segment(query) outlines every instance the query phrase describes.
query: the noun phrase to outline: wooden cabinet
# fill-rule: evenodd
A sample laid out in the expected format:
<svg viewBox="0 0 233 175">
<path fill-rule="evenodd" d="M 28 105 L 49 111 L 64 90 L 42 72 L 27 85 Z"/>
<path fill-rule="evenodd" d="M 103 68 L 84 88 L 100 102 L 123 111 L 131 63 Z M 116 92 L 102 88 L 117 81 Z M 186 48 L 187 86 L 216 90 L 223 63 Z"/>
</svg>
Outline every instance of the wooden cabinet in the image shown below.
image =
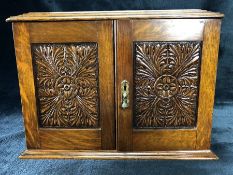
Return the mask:
<svg viewBox="0 0 233 175">
<path fill-rule="evenodd" d="M 27 150 L 22 154 L 20 158 L 64 158 L 127 159 L 217 159 L 216 155 L 210 151 L 210 143 L 218 51 L 219 43 L 220 29 L 222 14 L 200 10 L 170 10 L 166 11 L 127 11 L 93 12 L 51 13 L 30 13 L 8 18 L 13 22 L 13 27 L 16 56 L 27 146 Z"/>
</svg>

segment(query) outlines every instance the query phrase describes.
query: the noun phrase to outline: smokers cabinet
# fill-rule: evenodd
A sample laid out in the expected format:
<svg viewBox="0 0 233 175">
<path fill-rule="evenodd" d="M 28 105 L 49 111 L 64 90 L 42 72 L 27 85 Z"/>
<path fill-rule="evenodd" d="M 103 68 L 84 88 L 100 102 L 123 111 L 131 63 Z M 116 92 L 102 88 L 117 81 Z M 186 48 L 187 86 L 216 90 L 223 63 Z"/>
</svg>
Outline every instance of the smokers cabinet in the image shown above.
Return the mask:
<svg viewBox="0 0 233 175">
<path fill-rule="evenodd" d="M 221 21 L 223 14 L 201 10 L 166 10 L 150 11 L 121 11 L 83 12 L 29 13 L 8 18 L 7 21 L 13 22 L 13 31 L 20 91 L 25 129 L 27 149 L 21 154 L 20 158 L 52 158 L 103 159 L 216 159 L 217 157 L 210 149 L 213 107 Z"/>
</svg>

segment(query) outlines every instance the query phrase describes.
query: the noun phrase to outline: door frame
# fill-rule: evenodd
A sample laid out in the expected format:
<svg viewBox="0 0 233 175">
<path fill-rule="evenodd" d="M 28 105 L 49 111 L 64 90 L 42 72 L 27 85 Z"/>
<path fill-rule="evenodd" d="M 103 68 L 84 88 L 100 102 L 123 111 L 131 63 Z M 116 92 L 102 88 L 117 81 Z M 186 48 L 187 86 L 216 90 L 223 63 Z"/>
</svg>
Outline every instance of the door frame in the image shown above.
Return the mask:
<svg viewBox="0 0 233 175">
<path fill-rule="evenodd" d="M 115 149 L 115 127 L 114 98 L 114 69 L 113 42 L 113 20 L 102 20 L 100 21 L 69 21 L 47 22 L 19 22 L 13 23 L 13 29 L 15 45 L 17 66 L 18 72 L 22 109 L 24 120 L 26 139 L 28 149 L 69 149 L 92 150 L 111 150 Z M 99 128 L 83 129 L 72 128 L 74 129 L 43 128 L 39 127 L 38 120 L 38 106 L 36 101 L 36 97 L 33 72 L 33 64 L 31 52 L 31 43 L 77 43 L 79 42 L 94 42 L 98 43 L 99 78 L 99 108 L 100 124 Z"/>
<path fill-rule="evenodd" d="M 163 151 L 172 150 L 206 150 L 210 148 L 210 140 L 212 124 L 212 116 L 214 101 L 215 84 L 219 42 L 221 21 L 220 19 L 139 19 L 133 20 L 118 20 L 116 23 L 117 32 L 116 37 L 117 63 L 116 67 L 117 75 L 116 81 L 117 89 L 116 87 L 117 100 L 116 107 L 118 116 L 117 117 L 117 149 L 120 151 Z M 133 58 L 133 42 L 137 41 L 202 41 L 203 43 L 200 59 L 201 59 L 201 65 L 199 91 L 197 113 L 197 122 L 196 127 L 189 129 L 134 129 L 133 126 Z M 120 85 L 122 80 L 126 80 L 130 83 L 129 94 L 130 103 L 128 108 L 124 109 L 121 108 L 121 89 Z"/>
</svg>

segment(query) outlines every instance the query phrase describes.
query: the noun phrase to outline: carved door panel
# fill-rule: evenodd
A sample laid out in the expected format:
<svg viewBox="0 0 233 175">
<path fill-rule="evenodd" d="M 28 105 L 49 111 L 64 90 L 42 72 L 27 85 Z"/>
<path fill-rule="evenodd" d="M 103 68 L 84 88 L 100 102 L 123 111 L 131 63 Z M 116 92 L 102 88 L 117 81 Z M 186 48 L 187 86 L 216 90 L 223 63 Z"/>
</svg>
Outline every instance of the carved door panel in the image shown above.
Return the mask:
<svg viewBox="0 0 233 175">
<path fill-rule="evenodd" d="M 34 123 L 38 129 L 33 134 L 37 136 L 37 147 L 44 149 L 71 149 L 84 150 L 115 149 L 114 89 L 114 70 L 112 21 L 94 21 L 90 22 L 84 21 L 78 22 L 59 22 L 29 23 L 28 28 L 31 37 L 30 42 L 35 89 L 36 105 L 37 117 L 36 115 Z M 35 149 L 35 146 L 30 147 Z"/>
<path fill-rule="evenodd" d="M 172 20 L 166 19 L 155 19 L 151 20 L 122 20 L 117 23 L 117 27 L 118 31 L 117 36 L 117 69 L 118 75 L 117 80 L 118 102 L 117 106 L 118 112 L 118 149 L 124 151 L 134 151 L 173 150 L 181 150 L 196 149 L 197 135 L 199 84 L 200 80 L 202 40 L 204 27 L 204 20 L 198 19 L 176 19 Z M 123 80 L 128 81 L 128 100 L 129 106 L 125 108 L 122 105 L 123 94 L 121 84 Z"/>
</svg>

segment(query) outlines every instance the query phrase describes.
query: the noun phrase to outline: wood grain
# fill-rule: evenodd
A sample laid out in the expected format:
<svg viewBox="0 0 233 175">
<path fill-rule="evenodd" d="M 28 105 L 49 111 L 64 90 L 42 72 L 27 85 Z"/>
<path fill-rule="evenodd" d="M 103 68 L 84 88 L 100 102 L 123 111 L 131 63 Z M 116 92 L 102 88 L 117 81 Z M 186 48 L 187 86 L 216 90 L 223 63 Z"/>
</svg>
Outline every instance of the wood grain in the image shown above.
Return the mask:
<svg viewBox="0 0 233 175">
<path fill-rule="evenodd" d="M 176 160 L 217 160 L 218 158 L 214 153 L 209 150 L 205 150 L 185 151 L 164 151 L 142 152 L 126 152 L 104 151 L 95 152 L 91 151 L 81 151 L 59 150 L 26 150 L 21 154 L 20 158 L 23 159 L 86 159 L 107 160 L 140 160 L 149 160 L 160 159 L 165 160 L 169 159 Z"/>
<path fill-rule="evenodd" d="M 88 130 L 86 129 L 69 129 L 71 130 L 63 129 L 41 129 L 39 130 L 39 134 L 41 145 L 41 149 L 50 149 L 59 150 L 63 149 L 76 150 L 96 150 L 101 149 L 101 130 L 99 129 Z"/>
<path fill-rule="evenodd" d="M 129 19 L 137 18 L 135 19 L 146 18 L 164 18 L 166 19 L 171 18 L 169 19 L 179 18 L 220 18 L 224 16 L 224 15 L 220 13 L 197 9 L 189 9 L 187 10 L 129 10 L 121 11 L 93 11 L 89 12 L 85 11 L 81 12 L 34 12 L 23 14 L 21 15 L 8 18 L 6 21 L 40 21 L 59 21 L 80 20 L 88 20 L 119 19 Z"/>
<path fill-rule="evenodd" d="M 49 43 L 54 42 L 52 43 L 79 42 L 91 42 L 96 41 L 98 40 L 97 31 L 97 25 L 101 25 L 101 21 L 82 21 L 78 22 L 72 21 L 65 21 L 63 22 L 31 22 L 29 23 L 30 39 L 31 43 Z"/>
<path fill-rule="evenodd" d="M 214 103 L 215 87 L 217 68 L 218 58 L 218 54 L 220 35 L 221 20 L 216 19 L 214 20 L 210 20 L 206 21 L 205 25 L 204 36 L 203 47 L 203 51 L 201 67 L 201 77 L 200 82 L 199 99 L 198 112 L 197 133 L 197 149 L 209 149 L 210 147 L 211 134 L 212 124 L 212 116 Z"/>
<path fill-rule="evenodd" d="M 118 147 L 118 99 L 119 101 L 118 97 L 118 93 L 117 82 L 118 78 L 117 67 L 118 63 L 117 58 L 117 20 L 113 20 L 113 40 L 114 44 L 113 42 L 114 52 L 114 107 L 115 111 L 114 109 L 115 117 L 115 138 L 116 150 Z"/>
<path fill-rule="evenodd" d="M 155 151 L 174 150 L 195 150 L 196 146 L 196 130 L 194 129 L 188 129 L 190 130 L 184 129 L 176 130 L 174 129 L 148 130 L 145 129 L 141 130 L 134 129 L 133 136 L 133 150 L 136 151 L 150 151 L 157 150 Z"/>
<path fill-rule="evenodd" d="M 113 37 L 112 21 L 83 21 L 79 22 L 67 22 L 55 23 L 51 22 L 45 23 L 20 23 L 21 27 L 16 27 L 15 35 L 16 49 L 17 61 L 19 72 L 19 77 L 21 84 L 21 91 L 23 111 L 25 118 L 26 135 L 29 135 L 28 148 L 39 148 L 41 143 L 42 148 L 51 149 L 115 149 L 115 136 L 114 103 L 114 76 Z M 98 56 L 99 66 L 98 70 L 99 74 L 99 100 L 100 104 L 97 110 L 99 111 L 100 123 L 99 128 L 105 128 L 102 130 L 98 131 L 98 138 L 92 138 L 92 134 L 93 130 L 91 129 L 85 131 L 86 133 L 90 132 L 90 139 L 82 139 L 78 136 L 84 132 L 78 130 L 73 132 L 69 129 L 63 129 L 47 133 L 44 131 L 38 133 L 37 109 L 36 106 L 34 81 L 31 54 L 31 48 L 30 44 L 50 44 L 50 45 L 78 43 L 79 42 L 83 42 L 87 43 L 90 42 L 97 43 L 98 47 Z M 14 23 L 14 25 L 18 25 L 18 23 Z M 49 70 L 46 66 L 45 70 Z"/>
<path fill-rule="evenodd" d="M 143 20 L 132 20 L 132 31 L 133 35 L 132 37 L 134 41 L 195 41 L 202 40 L 203 35 L 204 23 L 205 19 L 175 19 L 171 20 L 167 19 L 147 19 Z"/>
<path fill-rule="evenodd" d="M 98 31 L 98 41 L 99 47 L 102 49 L 99 49 L 99 76 L 100 96 L 100 105 L 101 125 L 102 133 L 101 137 L 102 145 L 102 149 L 110 150 L 111 149 L 116 149 L 116 141 L 115 143 L 116 132 L 115 128 L 116 124 L 114 109 L 115 111 L 115 105 L 114 100 L 115 102 L 114 93 L 114 66 L 113 43 L 113 21 L 104 21 L 102 22 L 97 27 Z"/>
<path fill-rule="evenodd" d="M 31 52 L 30 41 L 30 37 L 28 29 L 28 25 L 25 23 L 14 23 L 13 25 L 13 29 L 15 49 L 16 58 L 18 73 L 20 92 L 22 107 L 22 111 L 24 119 L 25 132 L 26 138 L 26 144 L 28 149 L 33 149 L 40 148 L 40 144 L 38 132 L 38 126 L 37 113 L 35 93 L 35 89 L 33 75 L 33 70 Z"/>
<path fill-rule="evenodd" d="M 203 33 L 204 25 L 203 21 L 196 21 L 197 27 L 193 27 L 193 30 L 181 30 L 189 37 L 182 38 L 182 34 L 178 31 L 178 35 L 172 35 L 180 28 L 182 29 L 182 23 L 191 25 L 191 21 L 188 19 L 183 19 L 176 23 L 176 19 L 172 20 L 159 20 L 158 25 L 156 19 L 151 20 L 128 20 L 128 22 L 123 20 L 118 20 L 117 36 L 118 34 L 117 47 L 117 77 L 118 89 L 118 143 L 123 149 L 121 150 L 130 150 L 134 151 L 146 149 L 151 151 L 162 150 L 171 150 L 175 149 L 177 150 L 182 149 L 189 150 L 196 149 L 196 127 L 192 124 L 193 128 L 187 128 L 183 131 L 182 129 L 176 128 L 171 129 L 171 132 L 167 132 L 165 128 L 155 129 L 147 128 L 139 129 L 133 128 L 133 122 L 132 118 L 133 112 L 137 109 L 130 107 L 123 111 L 119 106 L 120 92 L 119 86 L 120 82 L 126 78 L 129 82 L 134 77 L 136 72 L 132 70 L 133 64 L 132 62 L 134 58 L 132 54 L 132 42 L 136 43 L 139 41 L 147 42 L 147 40 L 155 42 L 158 40 L 171 41 L 177 40 L 176 42 L 182 45 L 183 39 L 187 42 L 201 42 Z M 168 63 L 168 58 L 164 63 L 160 62 L 156 63 L 162 68 Z M 136 90 L 138 88 L 147 88 L 140 86 L 135 86 L 139 84 L 131 84 L 130 87 L 131 92 L 134 85 Z M 155 49 L 145 49 L 145 53 L 155 53 Z M 142 108 L 151 107 L 151 104 L 146 103 L 140 107 Z M 146 68 L 146 64 L 142 63 L 142 68 L 145 73 Z M 184 132 L 192 132 L 194 134 L 189 137 L 189 134 L 184 134 Z M 182 49 L 182 55 L 187 53 L 187 49 Z M 171 137 L 172 132 L 176 133 L 175 138 Z M 147 85 L 140 80 L 140 81 L 145 87 Z M 148 77 L 149 81 L 153 81 L 151 77 Z M 149 54 L 151 59 L 154 56 Z M 145 94 L 144 90 L 141 94 Z M 169 111 L 165 109 L 165 113 Z M 170 30 L 166 29 L 170 27 Z M 154 68 L 154 65 L 150 66 Z M 198 86 L 197 82 L 195 86 Z M 194 112 L 196 108 L 192 111 Z M 195 56 L 195 60 L 197 60 Z M 146 120 L 148 120 L 147 116 Z"/>
<path fill-rule="evenodd" d="M 191 9 L 192 10 L 128 11 L 80 12 L 59 12 L 29 13 L 9 18 L 6 21 L 13 21 L 14 38 L 22 108 L 24 119 L 27 149 L 20 158 L 35 158 L 98 159 L 182 159 L 188 160 L 205 159 L 217 159 L 217 156 L 210 151 L 210 143 L 212 123 L 212 114 L 213 110 L 219 39 L 222 14 L 208 11 Z M 31 44 L 73 44 L 79 42 L 88 43 L 94 42 L 98 45 L 99 77 L 99 127 L 82 129 L 74 128 L 38 128 L 38 113 L 36 105 L 36 94 L 31 52 Z M 140 42 L 154 43 L 163 42 L 171 43 L 166 50 L 167 55 L 171 50 L 170 45 L 186 43 L 203 43 L 201 60 L 200 85 L 197 81 L 188 88 L 194 87 L 200 91 L 188 95 L 198 97 L 197 122 L 189 123 L 190 128 L 161 128 L 135 127 L 133 122 L 135 106 L 134 96 L 135 91 L 133 86 L 142 88 L 146 85 L 140 80 L 137 85 L 133 82 L 135 75 L 133 45 Z M 124 110 L 121 106 L 121 83 L 124 79 L 129 82 L 129 107 Z M 167 71 L 157 78 L 163 83 L 176 82 L 170 74 L 164 81 L 164 76 L 168 76 Z M 191 73 L 196 79 L 199 62 L 194 64 L 192 59 L 186 65 L 193 65 Z M 155 51 L 154 47 L 145 48 L 143 54 L 151 57 Z M 171 54 L 158 65 L 163 67 L 165 63 L 171 67 L 174 63 L 168 64 Z M 181 57 L 188 53 L 191 49 L 180 48 Z M 151 107 L 151 112 L 159 107 L 146 104 L 140 104 L 141 109 L 147 105 Z M 167 94 L 163 91 L 161 97 L 166 99 L 174 93 Z M 141 60 L 140 69 L 145 72 L 144 68 L 145 64 Z M 164 108 L 163 116 L 168 116 L 168 110 Z M 153 86 L 159 85 L 157 81 L 152 83 Z M 193 105 L 193 99 L 187 103 Z M 139 95 L 146 92 L 141 90 Z M 157 88 L 155 93 L 160 93 Z M 148 63 L 147 67 L 153 65 Z"/>
<path fill-rule="evenodd" d="M 118 21 L 117 22 L 117 44 L 116 48 L 117 56 L 117 63 L 116 67 L 117 71 L 117 96 L 118 100 L 116 105 L 118 113 L 117 126 L 118 126 L 117 130 L 118 134 L 117 141 L 118 142 L 117 147 L 118 145 L 117 150 L 122 151 L 128 151 L 132 150 L 132 117 L 133 103 L 132 105 L 133 99 L 133 87 L 132 89 L 133 82 L 133 78 L 132 74 L 133 70 L 132 50 L 133 46 L 132 45 L 132 37 L 131 39 L 132 33 L 131 35 L 132 29 L 132 24 L 130 20 L 120 20 Z M 128 108 L 124 109 L 121 108 L 121 82 L 126 79 L 129 83 L 129 99 L 130 103 Z"/>
</svg>

